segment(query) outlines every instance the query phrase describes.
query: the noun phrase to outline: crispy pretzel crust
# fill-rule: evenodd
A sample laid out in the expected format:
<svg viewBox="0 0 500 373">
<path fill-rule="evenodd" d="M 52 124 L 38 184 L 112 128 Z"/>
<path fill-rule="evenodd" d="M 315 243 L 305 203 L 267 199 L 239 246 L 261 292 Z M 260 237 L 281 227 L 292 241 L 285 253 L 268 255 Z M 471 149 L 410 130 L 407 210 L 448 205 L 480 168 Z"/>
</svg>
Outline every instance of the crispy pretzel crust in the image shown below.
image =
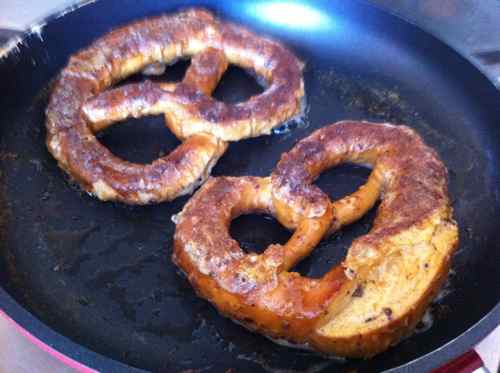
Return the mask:
<svg viewBox="0 0 500 373">
<path fill-rule="evenodd" d="M 190 9 L 176 14 L 150 18 L 116 29 L 96 41 L 89 47 L 73 55 L 57 81 L 46 112 L 47 147 L 62 168 L 86 190 L 102 200 L 115 200 L 132 204 L 144 204 L 169 200 L 191 192 L 208 177 L 212 167 L 227 148 L 226 140 L 232 140 L 269 133 L 272 127 L 291 117 L 299 111 L 303 88 L 300 62 L 280 44 L 258 36 L 238 26 L 221 22 L 210 13 L 199 9 Z M 170 154 L 146 165 L 130 163 L 115 156 L 95 138 L 94 133 L 122 119 L 165 112 L 170 129 L 184 142 Z M 246 68 L 252 68 L 270 83 L 266 91 L 244 103 L 229 105 L 216 101 L 210 97 L 229 62 L 236 63 Z M 102 92 L 114 83 L 155 63 L 169 63 L 180 57 L 191 57 L 192 61 L 183 81 L 177 84 L 147 82 L 118 88 Z"/>
<path fill-rule="evenodd" d="M 148 49 L 159 48 L 156 44 L 166 39 L 170 40 L 161 56 L 152 56 L 145 64 L 157 61 L 169 62 L 176 58 L 194 55 L 208 47 L 222 51 L 226 59 L 231 63 L 252 71 L 263 79 L 268 85 L 263 93 L 252 97 L 248 101 L 232 104 L 217 101 L 201 90 L 193 89 L 193 85 L 179 84 L 173 91 L 162 89 L 161 84 L 133 84 L 111 90 L 85 104 L 83 110 L 88 120 L 97 124 L 120 120 L 133 116 L 165 113 L 168 127 L 180 139 L 202 132 L 209 133 L 225 141 L 234 141 L 270 133 L 272 128 L 300 112 L 304 90 L 301 70 L 303 65 L 294 55 L 280 44 L 272 40 L 260 37 L 240 26 L 220 21 L 205 11 L 196 10 L 191 12 L 151 19 L 114 31 L 117 33 L 140 34 L 142 53 L 147 53 Z M 129 62 L 127 68 L 136 71 L 145 66 L 144 56 L 140 56 Z M 117 47 L 126 50 L 133 49 L 137 41 L 133 39 Z M 180 17 L 183 24 L 174 32 L 171 30 L 177 26 Z M 200 18 L 206 29 L 198 30 Z M 109 42 L 104 38 L 101 43 L 108 44 L 114 43 L 114 38 Z M 194 27 L 190 27 L 191 18 L 198 22 Z M 143 41 L 145 37 L 143 29 L 147 30 L 147 43 Z M 186 22 L 182 17 L 186 14 L 190 15 Z M 165 31 L 169 36 L 158 34 Z M 160 36 L 164 39 L 156 40 Z"/>
<path fill-rule="evenodd" d="M 307 345 L 323 352 L 352 357 L 369 357 L 386 349 L 412 330 L 447 275 L 451 257 L 458 243 L 458 230 L 453 218 L 447 191 L 447 172 L 435 151 L 428 147 L 414 131 L 405 126 L 346 121 L 324 127 L 298 143 L 291 151 L 283 155 L 271 178 L 220 178 L 210 180 L 186 205 L 179 219 L 174 241 L 174 260 L 185 272 L 196 291 L 214 304 L 224 314 L 265 335 Z M 312 250 L 321 237 L 360 218 L 380 197 L 381 201 L 371 232 L 353 241 L 343 265 L 335 267 L 321 279 L 308 279 L 287 270 Z M 272 245 L 261 255 L 245 254 L 228 233 L 229 221 L 240 214 L 257 211 L 274 215 L 283 224 L 296 232 L 285 246 Z M 334 202 L 312 183 L 321 172 L 342 162 L 353 162 L 372 166 L 373 170 L 366 184 L 350 196 Z M 310 226 L 305 235 L 296 228 L 313 221 L 322 223 Z"/>
<path fill-rule="evenodd" d="M 188 276 L 189 280 L 200 295 L 214 303 L 221 313 L 229 316 L 248 327 L 274 337 L 287 339 L 299 343 L 304 342 L 318 319 L 336 297 L 344 296 L 349 290 L 349 284 L 342 268 L 337 266 L 321 279 L 311 279 L 287 271 L 310 252 L 324 235 L 331 222 L 332 212 L 329 208 L 322 216 L 301 220 L 294 227 L 294 234 L 285 245 L 270 245 L 261 255 L 245 253 L 229 234 L 230 221 L 242 214 L 255 212 L 277 215 L 272 203 L 270 179 L 254 177 L 220 177 L 210 179 L 192 198 L 181 213 L 174 238 L 174 261 Z"/>
</svg>

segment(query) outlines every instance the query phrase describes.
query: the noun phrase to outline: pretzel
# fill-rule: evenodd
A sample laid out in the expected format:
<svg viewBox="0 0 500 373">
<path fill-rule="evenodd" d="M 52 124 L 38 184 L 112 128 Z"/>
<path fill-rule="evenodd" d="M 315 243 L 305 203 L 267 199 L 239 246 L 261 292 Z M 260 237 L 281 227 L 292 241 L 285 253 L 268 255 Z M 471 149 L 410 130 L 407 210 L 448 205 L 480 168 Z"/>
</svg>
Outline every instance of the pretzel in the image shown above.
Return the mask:
<svg viewBox="0 0 500 373">
<path fill-rule="evenodd" d="M 309 253 L 320 240 L 330 225 L 333 212 L 328 208 L 323 215 L 302 220 L 297 223 L 294 234 L 285 245 L 270 245 L 261 255 L 245 253 L 230 236 L 228 231 L 231 220 L 242 214 L 258 212 L 277 216 L 273 205 L 270 178 L 246 177 L 222 177 L 210 179 L 185 206 L 179 220 L 174 238 L 174 262 L 183 270 L 198 293 L 215 304 L 219 311 L 255 330 L 277 337 L 302 341 L 310 331 L 316 318 L 322 314 L 338 293 L 348 291 L 341 286 L 347 281 L 343 269 L 335 268 L 320 280 L 304 278 L 287 270 Z"/>
<path fill-rule="evenodd" d="M 278 43 L 261 37 L 237 25 L 216 20 L 209 13 L 203 12 L 203 16 L 211 19 L 205 23 L 210 24 L 208 36 L 188 40 L 187 46 L 181 47 L 181 52 L 177 51 L 176 58 L 199 53 L 200 48 L 212 47 L 220 50 L 230 63 L 253 71 L 265 81 L 268 85 L 264 92 L 251 98 L 245 102 L 230 104 L 217 101 L 209 95 L 215 87 L 216 83 L 208 91 L 193 89 L 194 84 L 182 84 L 165 88 L 162 84 L 144 83 L 133 84 L 113 89 L 91 100 L 84 105 L 83 110 L 88 120 L 98 126 L 132 117 L 165 113 L 167 126 L 178 138 L 182 139 L 201 132 L 209 133 L 225 141 L 237 141 L 245 138 L 269 134 L 274 127 L 299 113 L 304 92 L 301 70 L 303 65 L 293 54 Z M 195 11 L 198 18 L 201 11 Z M 167 62 L 172 58 L 162 59 Z M 187 38 L 195 37 L 193 33 Z"/>
<path fill-rule="evenodd" d="M 428 147 L 414 131 L 407 127 L 363 122 L 342 122 L 322 128 L 301 141 L 289 152 L 284 154 L 270 178 L 212 178 L 193 196 L 177 219 L 173 260 L 185 272 L 196 291 L 215 305 L 221 313 L 266 336 L 313 348 L 322 352 L 353 357 L 369 357 L 386 349 L 412 330 L 447 274 L 451 255 L 458 244 L 458 234 L 447 193 L 447 178 L 446 169 L 434 151 Z M 311 279 L 289 271 L 298 261 L 311 252 L 322 237 L 360 218 L 379 198 L 383 198 L 370 233 L 355 240 L 349 249 L 346 259 L 319 279 Z M 245 253 L 228 233 L 230 221 L 238 215 L 251 212 L 267 213 L 275 216 L 279 222 L 295 232 L 285 245 L 270 245 L 261 255 Z M 351 195 L 333 202 L 318 188 L 311 184 L 322 171 L 344 162 L 353 162 L 372 166 L 373 170 L 366 184 Z"/>
<path fill-rule="evenodd" d="M 91 46 L 72 56 L 67 67 L 63 69 L 53 91 L 46 114 L 47 147 L 62 168 L 86 190 L 102 200 L 114 200 L 132 204 L 144 204 L 169 200 L 191 192 L 208 177 L 212 167 L 227 148 L 227 141 L 267 133 L 280 122 L 289 118 L 299 111 L 303 88 L 300 63 L 291 53 L 279 44 L 257 36 L 238 26 L 219 21 L 209 12 L 197 8 L 170 15 L 165 15 L 136 22 L 115 30 L 94 42 Z M 164 113 L 168 120 L 168 126 L 183 143 L 168 155 L 145 165 L 130 163 L 115 156 L 96 139 L 94 134 L 125 118 Z M 216 101 L 210 97 L 229 63 L 236 63 L 246 68 L 252 68 L 271 84 L 266 91 L 242 104 L 228 105 Z M 191 64 L 183 81 L 177 84 L 146 82 L 103 91 L 114 83 L 144 68 L 147 73 L 159 73 L 154 64 L 171 62 L 178 58 L 192 56 Z"/>
</svg>

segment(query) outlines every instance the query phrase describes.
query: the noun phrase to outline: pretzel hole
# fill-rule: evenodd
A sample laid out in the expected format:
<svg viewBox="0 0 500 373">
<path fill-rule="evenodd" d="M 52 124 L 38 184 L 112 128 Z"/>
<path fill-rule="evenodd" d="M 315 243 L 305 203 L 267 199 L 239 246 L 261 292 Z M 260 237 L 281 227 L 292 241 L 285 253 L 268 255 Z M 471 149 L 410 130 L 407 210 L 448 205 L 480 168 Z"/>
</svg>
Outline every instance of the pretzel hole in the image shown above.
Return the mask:
<svg viewBox="0 0 500 373">
<path fill-rule="evenodd" d="M 319 176 L 314 183 L 317 186 L 325 193 L 329 196 L 332 201 L 338 200 L 356 191 L 361 186 L 366 183 L 369 176 L 372 170 L 370 168 L 362 166 L 356 164 L 344 163 L 324 171 Z"/>
<path fill-rule="evenodd" d="M 252 96 L 260 94 L 265 90 L 267 83 L 259 76 L 252 71 L 244 69 L 236 65 L 230 65 L 222 77 L 213 94 L 213 96 L 216 100 L 228 103 L 237 103 L 246 101 Z"/>
<path fill-rule="evenodd" d="M 237 241 L 242 249 L 246 252 L 261 253 L 271 244 L 285 244 L 293 234 L 285 228 L 273 217 L 269 215 L 257 214 L 247 214 L 238 217 L 231 222 L 230 231 L 231 237 Z"/>
<path fill-rule="evenodd" d="M 367 233 L 371 229 L 376 213 L 377 204 L 372 209 L 359 220 L 342 228 L 331 236 L 324 238 L 311 253 L 311 254 L 295 266 L 292 270 L 310 278 L 321 278 L 334 266 L 340 264 L 344 259 L 347 253 L 347 249 L 351 246 L 353 240 Z M 316 185 L 334 201 L 338 200 L 353 193 L 361 186 L 366 183 L 369 176 L 372 170 L 370 168 L 354 164 L 345 163 L 322 172 L 315 182 Z"/>
<path fill-rule="evenodd" d="M 149 164 L 154 160 L 168 154 L 178 146 L 181 142 L 165 127 L 163 114 L 155 116 L 147 116 L 136 119 L 129 119 L 115 123 L 104 130 L 96 134 L 98 140 L 114 154 L 119 157 L 135 163 L 144 164 Z"/>
<path fill-rule="evenodd" d="M 376 215 L 376 211 L 379 204 L 378 202 L 374 207 L 359 220 L 352 224 L 346 226 L 332 235 L 322 239 L 308 257 L 305 258 L 290 270 L 299 273 L 303 276 L 317 279 L 321 278 L 333 267 L 340 264 L 345 259 L 348 249 L 352 244 L 355 239 L 368 233 L 372 226 Z"/>
</svg>

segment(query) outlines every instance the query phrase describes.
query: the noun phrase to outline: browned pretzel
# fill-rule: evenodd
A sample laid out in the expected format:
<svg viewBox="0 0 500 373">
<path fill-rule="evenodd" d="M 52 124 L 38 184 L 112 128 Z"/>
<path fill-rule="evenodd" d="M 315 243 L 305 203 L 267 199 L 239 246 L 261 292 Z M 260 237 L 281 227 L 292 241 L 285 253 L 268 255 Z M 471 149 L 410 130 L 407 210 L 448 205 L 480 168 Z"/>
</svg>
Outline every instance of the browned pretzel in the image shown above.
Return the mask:
<svg viewBox="0 0 500 373">
<path fill-rule="evenodd" d="M 221 177 L 210 179 L 205 185 L 188 203 L 181 214 L 174 238 L 174 261 L 184 271 L 199 294 L 214 303 L 220 311 L 251 328 L 276 337 L 291 339 L 300 342 L 307 338 L 317 318 L 325 312 L 328 306 L 339 294 L 349 291 L 343 269 L 335 269 L 319 280 L 304 278 L 294 272 L 287 272 L 296 263 L 310 252 L 321 239 L 331 223 L 332 211 L 328 206 L 322 215 L 297 221 L 294 234 L 285 245 L 270 245 L 261 255 L 245 253 L 236 241 L 231 238 L 228 232 L 231 220 L 242 214 L 256 212 L 278 216 L 273 205 L 270 178 L 246 177 Z"/>
<path fill-rule="evenodd" d="M 72 56 L 68 65 L 61 73 L 51 97 L 47 112 L 47 147 L 62 167 L 89 192 L 104 200 L 116 200 L 133 204 L 143 204 L 168 200 L 190 192 L 207 178 L 212 167 L 227 148 L 226 140 L 234 140 L 269 133 L 273 127 L 299 112 L 303 88 L 300 62 L 280 44 L 258 36 L 241 27 L 220 21 L 207 11 L 192 9 L 175 14 L 156 17 L 133 23 L 115 30 L 94 42 L 91 46 Z M 171 153 L 146 165 L 134 164 L 118 158 L 98 142 L 93 134 L 122 119 L 160 113 L 166 114 L 168 127 L 183 143 Z M 229 63 L 252 69 L 270 84 L 265 91 L 245 102 L 231 105 L 216 101 L 210 97 Z M 192 62 L 183 81 L 177 84 L 147 82 L 129 85 L 102 92 L 114 83 L 157 62 L 168 63 L 178 58 L 192 56 Z"/>
<path fill-rule="evenodd" d="M 341 122 L 321 129 L 299 143 L 289 152 L 284 154 L 270 178 L 215 178 L 208 181 L 192 198 L 184 208 L 179 218 L 175 235 L 173 260 L 185 272 L 196 291 L 215 305 L 221 312 L 250 328 L 271 337 L 308 345 L 324 352 L 346 356 L 367 357 L 383 351 L 413 329 L 447 274 L 451 256 L 458 242 L 458 232 L 448 197 L 446 169 L 434 151 L 423 143 L 420 137 L 408 127 L 364 122 Z M 354 241 L 343 263 L 334 267 L 321 279 L 311 279 L 289 271 L 297 262 L 310 253 L 324 235 L 360 218 L 380 197 L 382 201 L 371 231 Z M 245 253 L 228 233 L 230 221 L 239 215 L 254 212 L 271 214 L 295 233 L 285 245 L 270 245 L 261 255 Z M 373 170 L 366 184 L 353 194 L 333 203 L 319 188 L 311 184 L 321 172 L 342 162 L 353 162 L 372 166 Z"/>
</svg>

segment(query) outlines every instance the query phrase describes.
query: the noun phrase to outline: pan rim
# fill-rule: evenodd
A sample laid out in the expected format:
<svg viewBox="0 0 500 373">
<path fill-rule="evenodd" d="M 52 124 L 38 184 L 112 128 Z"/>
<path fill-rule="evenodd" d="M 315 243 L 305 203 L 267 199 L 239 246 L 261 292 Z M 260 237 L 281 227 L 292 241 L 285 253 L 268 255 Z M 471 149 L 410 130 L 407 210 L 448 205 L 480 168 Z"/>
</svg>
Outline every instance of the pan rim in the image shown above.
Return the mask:
<svg viewBox="0 0 500 373">
<path fill-rule="evenodd" d="M 46 345 L 89 368 L 109 372 L 146 372 L 148 371 L 134 367 L 108 357 L 77 343 L 48 326 L 21 305 L 0 286 L 0 309 L 19 326 Z M 468 329 L 442 346 L 430 352 L 404 364 L 384 371 L 388 373 L 429 371 L 441 366 L 464 353 L 474 346 L 491 332 L 500 322 L 500 302 L 498 302 L 489 312 Z"/>
<path fill-rule="evenodd" d="M 69 338 L 51 328 L 15 300 L 4 288 L 0 285 L 0 309 L 19 326 L 44 344 L 72 359 L 90 368 L 110 372 L 147 372 L 147 370 L 140 369 L 105 356 L 75 342 Z M 393 368 L 387 370 L 384 372 L 407 372 L 428 371 L 436 368 L 464 353 L 486 336 L 500 323 L 500 301 L 498 301 L 489 312 L 459 335 L 433 351 Z M 428 35 L 451 52 L 456 54 L 474 68 L 500 96 L 500 92 L 493 79 L 483 68 L 480 64 L 461 50 L 450 44 L 439 35 L 423 26 L 411 20 L 367 0 L 357 0 L 358 4 L 370 7 L 396 18 L 413 28 Z M 22 45 L 37 32 L 43 33 L 43 28 L 46 24 L 75 11 L 98 2 L 98 0 L 84 0 L 73 4 L 56 9 L 50 14 L 35 21 L 25 30 L 20 31 L 18 35 L 12 37 L 8 42 L 13 42 L 17 45 Z M 0 65 L 18 53 L 15 47 L 0 54 Z"/>
</svg>

